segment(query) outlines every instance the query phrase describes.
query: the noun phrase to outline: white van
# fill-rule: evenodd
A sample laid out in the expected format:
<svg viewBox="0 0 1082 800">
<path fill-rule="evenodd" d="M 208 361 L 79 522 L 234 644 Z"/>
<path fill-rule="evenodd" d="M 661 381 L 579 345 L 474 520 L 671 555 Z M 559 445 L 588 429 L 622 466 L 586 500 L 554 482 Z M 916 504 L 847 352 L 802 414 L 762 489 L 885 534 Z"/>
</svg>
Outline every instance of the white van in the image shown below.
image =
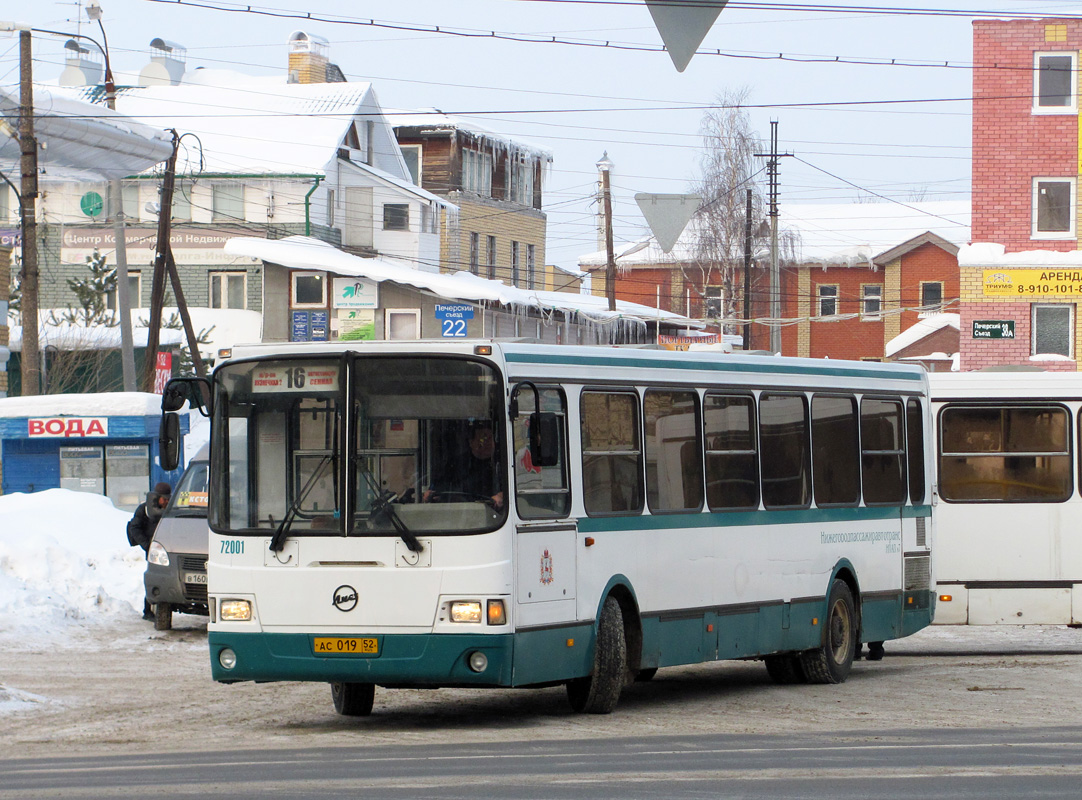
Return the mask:
<svg viewBox="0 0 1082 800">
<path fill-rule="evenodd" d="M 147 600 L 155 608 L 155 630 L 170 630 L 174 611 L 207 616 L 207 582 L 209 445 L 204 445 L 190 462 L 176 487 L 157 527 L 148 552 L 144 582 Z"/>
</svg>

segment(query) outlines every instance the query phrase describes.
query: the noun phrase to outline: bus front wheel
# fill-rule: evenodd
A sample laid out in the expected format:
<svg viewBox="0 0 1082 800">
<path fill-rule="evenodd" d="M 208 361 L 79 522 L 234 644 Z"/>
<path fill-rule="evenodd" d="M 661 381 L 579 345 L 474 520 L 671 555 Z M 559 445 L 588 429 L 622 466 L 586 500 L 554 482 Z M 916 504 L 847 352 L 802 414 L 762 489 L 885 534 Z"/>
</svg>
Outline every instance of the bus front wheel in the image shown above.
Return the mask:
<svg viewBox="0 0 1082 800">
<path fill-rule="evenodd" d="M 837 684 L 845 681 L 851 669 L 857 646 L 857 625 L 854 599 L 849 587 L 843 580 L 835 579 L 828 596 L 827 611 L 821 645 L 817 648 L 803 652 L 800 657 L 801 666 L 809 683 L 818 684 Z"/>
<path fill-rule="evenodd" d="M 334 707 L 337 713 L 344 716 L 367 716 L 371 714 L 374 702 L 374 684 L 362 683 L 331 683 L 331 690 Z"/>
<path fill-rule="evenodd" d="M 610 713 L 615 709 L 627 675 L 627 652 L 622 613 L 619 602 L 610 595 L 604 602 L 599 620 L 592 675 L 567 682 L 568 696 L 572 709 L 577 712 L 604 714 Z"/>
</svg>

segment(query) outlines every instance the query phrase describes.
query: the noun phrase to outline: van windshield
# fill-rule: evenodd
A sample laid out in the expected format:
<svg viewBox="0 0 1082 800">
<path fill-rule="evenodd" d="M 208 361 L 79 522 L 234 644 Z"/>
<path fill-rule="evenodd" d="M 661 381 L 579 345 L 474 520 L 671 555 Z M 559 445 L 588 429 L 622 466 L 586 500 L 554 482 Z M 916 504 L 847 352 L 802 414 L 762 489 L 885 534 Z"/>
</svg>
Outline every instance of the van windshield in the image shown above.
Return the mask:
<svg viewBox="0 0 1082 800">
<path fill-rule="evenodd" d="M 169 504 L 163 514 L 164 517 L 197 517 L 206 518 L 208 514 L 208 494 L 209 462 L 204 461 L 190 463 L 173 492 Z"/>
</svg>

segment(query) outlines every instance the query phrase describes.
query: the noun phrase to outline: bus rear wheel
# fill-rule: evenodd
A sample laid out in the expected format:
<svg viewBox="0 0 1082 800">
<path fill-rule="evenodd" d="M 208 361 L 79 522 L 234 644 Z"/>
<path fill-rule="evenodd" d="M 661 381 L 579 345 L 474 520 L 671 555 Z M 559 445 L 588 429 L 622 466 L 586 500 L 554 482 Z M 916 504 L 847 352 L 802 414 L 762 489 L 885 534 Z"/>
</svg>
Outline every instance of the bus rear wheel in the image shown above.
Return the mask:
<svg viewBox="0 0 1082 800">
<path fill-rule="evenodd" d="M 837 579 L 833 582 L 828 599 L 827 610 L 821 645 L 817 648 L 803 652 L 800 656 L 801 666 L 809 683 L 818 684 L 837 684 L 845 681 L 851 669 L 857 646 L 857 627 L 855 605 L 852 593 L 845 581 Z"/>
<path fill-rule="evenodd" d="M 610 595 L 604 602 L 599 622 L 592 675 L 567 682 L 567 692 L 572 709 L 577 712 L 601 714 L 611 713 L 616 706 L 627 676 L 627 650 L 623 622 L 623 615 L 618 601 Z"/>
<path fill-rule="evenodd" d="M 371 714 L 374 703 L 374 684 L 364 683 L 331 683 L 331 690 L 334 707 L 337 713 L 344 716 L 367 716 Z"/>
</svg>

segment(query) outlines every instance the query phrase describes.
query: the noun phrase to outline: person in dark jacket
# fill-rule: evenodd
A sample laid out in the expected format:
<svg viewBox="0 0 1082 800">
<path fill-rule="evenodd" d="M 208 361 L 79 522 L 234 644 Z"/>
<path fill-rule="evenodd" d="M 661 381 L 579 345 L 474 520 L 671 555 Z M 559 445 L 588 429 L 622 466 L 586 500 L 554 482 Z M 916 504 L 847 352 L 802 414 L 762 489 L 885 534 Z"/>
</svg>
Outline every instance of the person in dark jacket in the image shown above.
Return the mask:
<svg viewBox="0 0 1082 800">
<path fill-rule="evenodd" d="M 127 535 L 130 546 L 140 546 L 147 554 L 164 507 L 168 505 L 171 493 L 171 488 L 168 483 L 159 482 L 149 494 L 145 503 L 139 505 L 132 518 L 127 525 Z M 148 601 L 144 598 L 143 619 L 154 621 L 154 614 Z"/>
</svg>

